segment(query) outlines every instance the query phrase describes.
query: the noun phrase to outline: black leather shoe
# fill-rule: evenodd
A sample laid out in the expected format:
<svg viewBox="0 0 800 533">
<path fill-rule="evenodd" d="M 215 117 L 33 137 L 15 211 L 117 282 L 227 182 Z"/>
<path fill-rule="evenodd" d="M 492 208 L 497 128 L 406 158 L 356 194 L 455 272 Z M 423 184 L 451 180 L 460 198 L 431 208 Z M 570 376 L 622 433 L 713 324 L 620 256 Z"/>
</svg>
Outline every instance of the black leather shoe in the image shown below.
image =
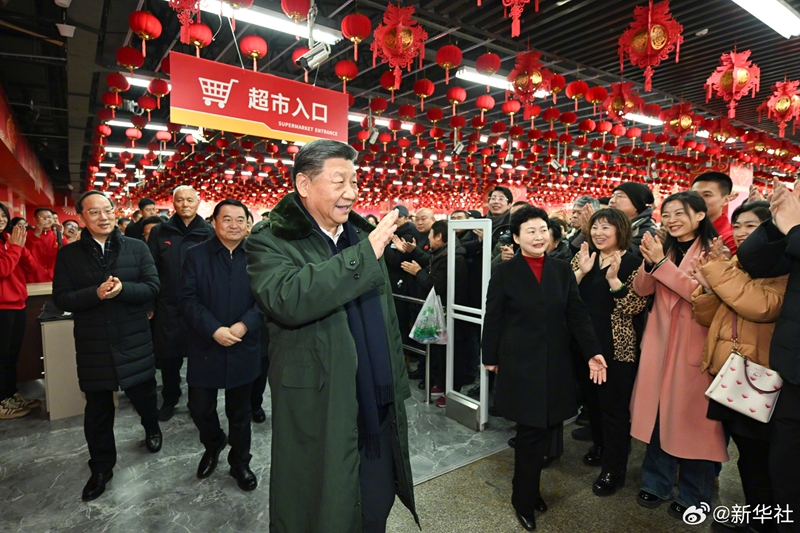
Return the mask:
<svg viewBox="0 0 800 533">
<path fill-rule="evenodd" d="M 613 474 L 609 472 L 603 472 L 595 481 L 592 488 L 594 494 L 598 496 L 611 496 L 624 486 L 626 476 Z"/>
<path fill-rule="evenodd" d="M 534 531 L 536 528 L 535 518 L 534 515 L 524 515 L 516 511 L 516 516 L 521 526 L 527 531 Z"/>
<path fill-rule="evenodd" d="M 603 447 L 601 446 L 593 446 L 589 448 L 587 455 L 586 453 L 583 458 L 583 463 L 587 466 L 593 467 L 597 467 L 601 466 L 601 458 Z"/>
<path fill-rule="evenodd" d="M 638 504 L 644 507 L 652 509 L 659 507 L 665 500 L 661 499 L 657 496 L 644 490 L 641 490 L 638 495 L 636 500 Z"/>
<path fill-rule="evenodd" d="M 206 450 L 202 457 L 197 470 L 197 478 L 204 479 L 211 475 L 217 467 L 219 456 L 228 443 L 226 436 L 219 448 L 212 450 Z"/>
<path fill-rule="evenodd" d="M 539 497 L 535 503 L 535 509 L 541 512 L 545 512 L 549 509 L 546 503 L 543 499 L 544 498 Z"/>
<path fill-rule="evenodd" d="M 677 502 L 673 501 L 673 503 L 669 506 L 668 510 L 668 514 L 674 518 L 682 520 L 687 507 L 682 505 Z"/>
<path fill-rule="evenodd" d="M 542 469 L 545 469 L 551 466 L 553 462 L 558 458 L 556 457 L 544 456 L 543 460 Z"/>
<path fill-rule="evenodd" d="M 571 434 L 572 438 L 579 441 L 592 441 L 592 434 L 591 427 L 581 427 L 572 431 Z"/>
<path fill-rule="evenodd" d="M 516 437 L 513 437 L 509 439 L 507 443 L 510 448 L 515 448 L 515 446 L 516 440 L 515 442 Z"/>
<path fill-rule="evenodd" d="M 158 430 L 152 433 L 146 433 L 145 444 L 147 449 L 152 453 L 158 453 L 161 449 L 163 440 L 162 433 L 159 428 Z"/>
<path fill-rule="evenodd" d="M 106 471 L 108 472 L 93 473 L 83 489 L 82 496 L 82 501 L 93 501 L 104 493 L 106 485 L 113 477 L 113 470 Z"/>
<path fill-rule="evenodd" d="M 584 410 L 582 410 L 578 415 L 575 421 L 576 425 L 585 427 L 590 425 L 590 421 L 588 412 Z"/>
<path fill-rule="evenodd" d="M 255 423 L 264 423 L 266 420 L 266 415 L 264 410 L 260 408 L 252 410 L 252 421 Z"/>
<path fill-rule="evenodd" d="M 159 421 L 167 421 L 171 419 L 174 415 L 176 404 L 163 404 L 161 408 L 159 409 L 158 418 Z"/>
<path fill-rule="evenodd" d="M 246 464 L 245 466 L 231 466 L 230 475 L 235 478 L 239 488 L 244 491 L 251 491 L 257 489 L 257 479 L 255 475 Z"/>
</svg>

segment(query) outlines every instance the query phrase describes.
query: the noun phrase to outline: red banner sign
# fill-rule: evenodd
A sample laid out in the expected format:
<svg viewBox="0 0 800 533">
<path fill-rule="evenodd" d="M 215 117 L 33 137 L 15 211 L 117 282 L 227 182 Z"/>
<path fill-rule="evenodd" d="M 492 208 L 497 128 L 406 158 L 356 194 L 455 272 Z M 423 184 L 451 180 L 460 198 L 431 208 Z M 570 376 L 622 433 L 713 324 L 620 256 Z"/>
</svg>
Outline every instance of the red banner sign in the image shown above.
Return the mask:
<svg viewBox="0 0 800 533">
<path fill-rule="evenodd" d="M 346 94 L 270 75 L 177 53 L 170 52 L 171 69 L 170 120 L 176 123 L 282 140 L 307 142 L 319 138 L 348 142 L 348 98 Z"/>
</svg>

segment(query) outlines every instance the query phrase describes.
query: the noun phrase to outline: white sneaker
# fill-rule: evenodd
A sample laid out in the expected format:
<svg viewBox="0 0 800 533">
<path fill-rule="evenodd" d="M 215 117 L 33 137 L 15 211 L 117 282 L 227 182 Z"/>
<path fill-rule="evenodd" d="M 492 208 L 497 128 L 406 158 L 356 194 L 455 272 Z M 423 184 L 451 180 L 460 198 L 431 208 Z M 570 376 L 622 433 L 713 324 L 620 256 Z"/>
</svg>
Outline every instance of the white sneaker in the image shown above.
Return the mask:
<svg viewBox="0 0 800 533">
<path fill-rule="evenodd" d="M 30 413 L 30 409 L 19 405 L 13 397 L 7 398 L 0 403 L 0 420 L 24 417 Z"/>
</svg>

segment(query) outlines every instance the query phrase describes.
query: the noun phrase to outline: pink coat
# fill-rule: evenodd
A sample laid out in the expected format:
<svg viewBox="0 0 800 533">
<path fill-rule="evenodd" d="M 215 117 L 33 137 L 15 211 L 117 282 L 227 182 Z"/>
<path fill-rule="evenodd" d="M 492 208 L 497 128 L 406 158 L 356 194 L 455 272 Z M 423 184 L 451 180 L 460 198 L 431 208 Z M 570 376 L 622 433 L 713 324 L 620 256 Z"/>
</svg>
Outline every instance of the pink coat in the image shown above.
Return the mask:
<svg viewBox="0 0 800 533">
<path fill-rule="evenodd" d="M 648 316 L 642 342 L 642 351 L 631 403 L 631 436 L 649 444 L 658 414 L 660 421 L 660 434 L 661 448 L 670 455 L 680 458 L 727 461 L 728 456 L 721 422 L 707 419 L 708 400 L 704 394 L 714 377 L 701 371 L 702 355 L 708 329 L 695 322 L 692 307 L 692 294 L 698 284 L 690 275 L 692 258 L 698 257 L 703 251 L 697 239 L 678 267 L 669 259 L 651 275 L 640 268 L 633 284 L 634 290 L 641 296 L 655 295 L 654 307 Z"/>
</svg>

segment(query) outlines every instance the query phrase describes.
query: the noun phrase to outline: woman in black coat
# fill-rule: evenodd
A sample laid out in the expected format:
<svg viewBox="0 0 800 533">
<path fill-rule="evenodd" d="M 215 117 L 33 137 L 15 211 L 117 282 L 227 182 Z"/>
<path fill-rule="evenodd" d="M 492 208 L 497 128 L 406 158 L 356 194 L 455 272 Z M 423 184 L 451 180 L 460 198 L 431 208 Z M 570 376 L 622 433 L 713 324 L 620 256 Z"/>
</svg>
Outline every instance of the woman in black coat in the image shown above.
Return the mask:
<svg viewBox="0 0 800 533">
<path fill-rule="evenodd" d="M 526 206 L 514 213 L 511 219 L 511 230 L 514 240 L 520 247 L 520 253 L 496 266 L 488 287 L 483 339 L 483 363 L 488 370 L 497 373 L 495 407 L 502 416 L 517 423 L 512 503 L 520 523 L 528 531 L 535 529 L 534 509 L 544 511 L 547 507 L 540 495 L 540 478 L 548 435 L 548 429 L 575 415 L 577 403 L 572 362 L 569 349 L 572 336 L 577 340 L 589 367 L 591 379 L 598 384 L 604 382 L 606 365 L 586 308 L 579 295 L 577 282 L 568 263 L 547 257 L 546 251 L 550 243 L 549 220 L 546 213 L 538 208 Z"/>
</svg>

